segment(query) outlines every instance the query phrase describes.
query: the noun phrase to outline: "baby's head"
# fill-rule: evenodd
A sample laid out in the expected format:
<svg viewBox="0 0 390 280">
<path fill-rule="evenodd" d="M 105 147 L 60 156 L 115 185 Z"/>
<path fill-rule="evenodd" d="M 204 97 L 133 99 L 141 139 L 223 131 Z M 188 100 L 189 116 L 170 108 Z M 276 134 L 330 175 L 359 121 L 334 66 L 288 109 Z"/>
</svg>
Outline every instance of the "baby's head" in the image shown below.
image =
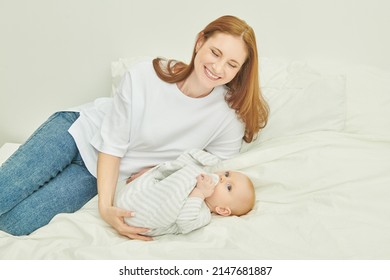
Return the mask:
<svg viewBox="0 0 390 280">
<path fill-rule="evenodd" d="M 225 171 L 216 173 L 219 177 L 219 181 L 216 186 L 213 194 L 205 199 L 206 204 L 210 208 L 211 212 L 224 216 L 234 215 L 239 216 L 246 214 L 251 210 L 252 210 L 255 202 L 255 192 L 253 184 L 247 176 L 237 171 Z"/>
</svg>

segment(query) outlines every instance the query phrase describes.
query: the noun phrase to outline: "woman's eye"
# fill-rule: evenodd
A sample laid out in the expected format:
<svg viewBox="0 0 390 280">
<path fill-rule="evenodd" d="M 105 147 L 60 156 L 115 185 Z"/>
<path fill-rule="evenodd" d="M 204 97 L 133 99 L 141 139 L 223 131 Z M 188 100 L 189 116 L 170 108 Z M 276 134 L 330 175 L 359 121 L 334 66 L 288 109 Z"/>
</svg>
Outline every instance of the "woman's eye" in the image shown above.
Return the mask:
<svg viewBox="0 0 390 280">
<path fill-rule="evenodd" d="M 219 56 L 217 52 L 215 50 L 211 50 L 211 51 L 213 55 L 218 57 Z"/>
<path fill-rule="evenodd" d="M 237 65 L 229 63 L 229 66 L 233 68 L 237 68 Z"/>
</svg>

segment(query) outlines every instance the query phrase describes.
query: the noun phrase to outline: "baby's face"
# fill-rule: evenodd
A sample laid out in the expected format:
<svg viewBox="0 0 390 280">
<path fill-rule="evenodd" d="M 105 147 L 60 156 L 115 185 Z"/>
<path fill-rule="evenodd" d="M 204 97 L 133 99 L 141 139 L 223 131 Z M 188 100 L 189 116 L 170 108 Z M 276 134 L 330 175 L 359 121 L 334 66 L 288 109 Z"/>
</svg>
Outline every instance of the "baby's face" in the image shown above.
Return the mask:
<svg viewBox="0 0 390 280">
<path fill-rule="evenodd" d="M 241 200 L 242 197 L 246 197 L 250 196 L 249 191 L 250 193 L 249 181 L 248 177 L 243 174 L 239 172 L 231 171 L 225 171 L 216 173 L 219 177 L 219 181 L 216 186 L 213 194 L 209 197 L 205 199 L 206 202 L 214 207 L 228 207 L 230 208 Z"/>
</svg>

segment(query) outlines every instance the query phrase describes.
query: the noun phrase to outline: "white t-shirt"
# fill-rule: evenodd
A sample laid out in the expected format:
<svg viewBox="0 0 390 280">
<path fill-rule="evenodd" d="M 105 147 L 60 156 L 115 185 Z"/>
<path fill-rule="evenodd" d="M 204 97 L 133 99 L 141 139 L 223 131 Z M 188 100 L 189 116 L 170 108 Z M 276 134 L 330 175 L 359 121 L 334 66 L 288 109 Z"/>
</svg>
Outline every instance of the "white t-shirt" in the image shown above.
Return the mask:
<svg viewBox="0 0 390 280">
<path fill-rule="evenodd" d="M 224 99 L 227 89 L 223 86 L 216 87 L 208 96 L 201 98 L 192 98 L 185 95 L 178 89 L 177 85 L 162 81 L 156 74 L 151 60 L 136 64 L 126 72 L 116 94 L 111 98 L 99 98 L 80 112 L 80 116 L 69 130 L 75 140 L 82 157 L 89 171 L 96 177 L 98 151 L 121 158 L 119 179 L 123 179 L 144 167 L 157 165 L 162 162 L 173 160 L 179 156 L 183 151 L 194 148 L 206 150 L 222 159 L 230 158 L 239 152 L 244 134 L 244 125 L 237 117 L 234 111 L 227 104 Z"/>
</svg>

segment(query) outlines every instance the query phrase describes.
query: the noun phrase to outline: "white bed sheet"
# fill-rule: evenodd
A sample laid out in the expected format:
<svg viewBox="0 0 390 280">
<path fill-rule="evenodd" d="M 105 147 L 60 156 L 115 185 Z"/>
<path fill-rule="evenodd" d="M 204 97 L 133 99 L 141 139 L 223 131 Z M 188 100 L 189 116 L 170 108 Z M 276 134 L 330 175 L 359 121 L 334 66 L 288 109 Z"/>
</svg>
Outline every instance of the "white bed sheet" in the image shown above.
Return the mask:
<svg viewBox="0 0 390 280">
<path fill-rule="evenodd" d="M 390 255 L 390 208 L 389 204 L 390 190 L 390 144 L 388 139 L 371 137 L 334 132 L 315 132 L 302 135 L 286 137 L 268 141 L 235 159 L 226 162 L 221 167 L 241 170 L 250 175 L 254 181 L 257 189 L 257 207 L 248 215 L 241 217 L 214 217 L 211 224 L 188 235 L 164 236 L 150 242 L 134 241 L 120 236 L 100 219 L 97 209 L 97 199 L 93 199 L 79 211 L 73 214 L 61 214 L 56 216 L 49 225 L 40 229 L 29 236 L 14 237 L 0 231 L 0 255 L 2 259 L 388 259 Z"/>
<path fill-rule="evenodd" d="M 304 63 L 279 62 L 263 60 L 261 72 L 264 95 L 270 103 L 271 111 L 270 122 L 256 142 L 243 146 L 241 155 L 225 162 L 219 168 L 235 169 L 247 173 L 254 181 L 257 198 L 255 209 L 243 217 L 213 217 L 211 224 L 187 235 L 167 235 L 148 242 L 127 239 L 119 235 L 99 217 L 96 197 L 74 214 L 58 214 L 49 224 L 28 236 L 14 237 L 0 231 L 0 259 L 390 259 L 390 73 L 366 67 L 327 67 L 317 64 L 313 68 Z M 0 149 L 0 162 L 6 159 L 18 145 L 7 144 Z M 300 118 L 292 119 L 298 113 Z"/>
</svg>

